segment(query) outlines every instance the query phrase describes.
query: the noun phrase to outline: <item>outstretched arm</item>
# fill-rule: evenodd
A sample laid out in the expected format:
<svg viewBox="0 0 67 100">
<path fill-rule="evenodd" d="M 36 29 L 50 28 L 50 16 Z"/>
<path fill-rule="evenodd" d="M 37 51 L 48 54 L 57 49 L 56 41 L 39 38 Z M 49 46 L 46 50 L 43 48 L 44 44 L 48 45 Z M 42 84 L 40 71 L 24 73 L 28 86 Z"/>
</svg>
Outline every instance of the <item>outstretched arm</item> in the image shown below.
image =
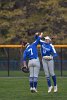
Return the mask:
<svg viewBox="0 0 67 100">
<path fill-rule="evenodd" d="M 38 32 L 37 34 L 36 32 L 37 35 L 34 36 L 37 36 L 37 38 L 35 42 L 34 42 L 36 46 L 39 44 L 41 37 L 42 39 L 43 34 L 42 31 L 38 37 Z"/>
<path fill-rule="evenodd" d="M 53 45 L 51 44 L 53 54 L 53 58 L 59 57 L 58 56 L 58 55 Z"/>
<path fill-rule="evenodd" d="M 39 34 L 38 32 L 34 34 L 36 35 L 34 36 L 35 40 L 38 38 Z"/>
</svg>

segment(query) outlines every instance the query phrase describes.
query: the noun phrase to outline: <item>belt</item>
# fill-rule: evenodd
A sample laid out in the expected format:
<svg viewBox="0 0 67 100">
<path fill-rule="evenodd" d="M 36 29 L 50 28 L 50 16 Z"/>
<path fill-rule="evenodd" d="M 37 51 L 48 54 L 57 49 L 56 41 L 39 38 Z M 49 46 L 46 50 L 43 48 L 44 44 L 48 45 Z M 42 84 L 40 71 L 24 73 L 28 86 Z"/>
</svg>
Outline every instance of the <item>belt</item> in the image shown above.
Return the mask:
<svg viewBox="0 0 67 100">
<path fill-rule="evenodd" d="M 28 60 L 38 59 L 38 57 L 36 58 L 31 58 Z"/>
<path fill-rule="evenodd" d="M 36 59 L 38 58 L 32 58 L 28 60 Z"/>
</svg>

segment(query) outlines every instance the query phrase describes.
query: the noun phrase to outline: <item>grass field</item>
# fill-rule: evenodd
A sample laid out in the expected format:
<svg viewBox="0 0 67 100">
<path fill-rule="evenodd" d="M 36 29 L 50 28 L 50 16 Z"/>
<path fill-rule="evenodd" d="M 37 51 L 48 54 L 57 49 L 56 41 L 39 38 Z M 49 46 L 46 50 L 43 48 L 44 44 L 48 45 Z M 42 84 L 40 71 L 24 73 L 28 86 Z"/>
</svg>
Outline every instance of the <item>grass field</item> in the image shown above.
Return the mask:
<svg viewBox="0 0 67 100">
<path fill-rule="evenodd" d="M 9 71 L 9 76 L 12 77 L 24 77 L 29 75 L 27 74 L 22 73 L 22 71 L 18 70 L 20 71 L 13 70 L 15 71 L 11 70 L 13 71 Z M 5 77 L 6 76 L 7 78 L 8 74 L 8 71 L 0 71 L 0 77 Z M 55 74 L 58 76 L 61 76 L 61 71 L 59 70 L 55 70 Z M 62 76 L 66 76 L 67 78 L 67 70 L 63 70 L 62 72 Z M 40 70 L 39 76 L 43 76 L 44 78 L 44 74 L 45 75 L 43 70 Z"/>
<path fill-rule="evenodd" d="M 38 84 L 38 92 L 36 93 L 31 93 L 29 89 L 29 84 L 28 77 L 0 77 L 0 100 L 67 100 L 67 78 L 63 77 L 57 77 L 58 91 L 59 92 L 55 93 L 52 91 L 52 92 L 48 94 L 47 91 L 47 86 L 46 82 L 45 77 L 39 77 Z"/>
</svg>

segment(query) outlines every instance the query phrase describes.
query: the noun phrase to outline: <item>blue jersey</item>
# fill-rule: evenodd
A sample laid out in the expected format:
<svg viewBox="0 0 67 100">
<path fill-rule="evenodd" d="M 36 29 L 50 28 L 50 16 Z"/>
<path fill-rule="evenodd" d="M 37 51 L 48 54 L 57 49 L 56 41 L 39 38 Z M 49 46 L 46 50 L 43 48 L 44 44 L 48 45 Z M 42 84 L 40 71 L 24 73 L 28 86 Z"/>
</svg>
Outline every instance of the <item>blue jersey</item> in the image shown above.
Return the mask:
<svg viewBox="0 0 67 100">
<path fill-rule="evenodd" d="M 40 40 L 40 42 L 39 42 L 41 46 L 41 52 L 42 58 L 44 56 L 48 56 L 52 55 L 54 57 L 58 56 L 57 55 L 56 51 L 53 45 L 51 44 L 53 43 L 47 43 L 44 41 Z"/>
<path fill-rule="evenodd" d="M 29 58 L 29 60 L 33 59 L 37 59 L 38 57 L 38 53 L 37 46 L 40 40 L 40 37 L 38 37 L 38 39 L 30 45 L 28 45 L 23 54 L 23 61 L 26 61 L 26 58 Z"/>
</svg>

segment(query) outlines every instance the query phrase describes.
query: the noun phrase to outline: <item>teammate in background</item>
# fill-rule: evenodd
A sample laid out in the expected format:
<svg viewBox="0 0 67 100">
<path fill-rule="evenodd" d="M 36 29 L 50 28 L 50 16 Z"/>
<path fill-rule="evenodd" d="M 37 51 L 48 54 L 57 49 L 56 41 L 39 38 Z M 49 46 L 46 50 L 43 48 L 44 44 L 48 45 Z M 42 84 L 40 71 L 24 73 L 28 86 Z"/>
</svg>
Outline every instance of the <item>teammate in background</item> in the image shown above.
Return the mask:
<svg viewBox="0 0 67 100">
<path fill-rule="evenodd" d="M 49 36 L 46 36 L 45 39 L 45 41 L 40 40 L 41 49 L 42 61 L 43 67 L 45 74 L 48 86 L 48 93 L 50 93 L 53 87 L 51 84 L 50 76 L 52 76 L 52 78 L 54 85 L 54 92 L 57 92 L 59 90 L 57 89 L 56 76 L 54 70 L 54 58 L 57 57 L 57 54 L 55 49 L 51 42 L 51 40 Z M 39 34 L 36 34 L 36 38 L 37 40 L 37 35 Z"/>
<path fill-rule="evenodd" d="M 37 46 L 43 34 L 44 33 L 41 33 L 36 41 L 31 44 L 31 45 L 28 43 L 25 44 L 26 49 L 24 50 L 23 57 L 23 66 L 27 67 L 26 60 L 26 58 L 29 58 L 28 66 L 29 68 L 30 76 L 29 76 L 30 90 L 32 92 L 37 92 L 37 86 L 38 76 L 40 68 L 40 62 L 38 57 L 38 53 Z"/>
</svg>

